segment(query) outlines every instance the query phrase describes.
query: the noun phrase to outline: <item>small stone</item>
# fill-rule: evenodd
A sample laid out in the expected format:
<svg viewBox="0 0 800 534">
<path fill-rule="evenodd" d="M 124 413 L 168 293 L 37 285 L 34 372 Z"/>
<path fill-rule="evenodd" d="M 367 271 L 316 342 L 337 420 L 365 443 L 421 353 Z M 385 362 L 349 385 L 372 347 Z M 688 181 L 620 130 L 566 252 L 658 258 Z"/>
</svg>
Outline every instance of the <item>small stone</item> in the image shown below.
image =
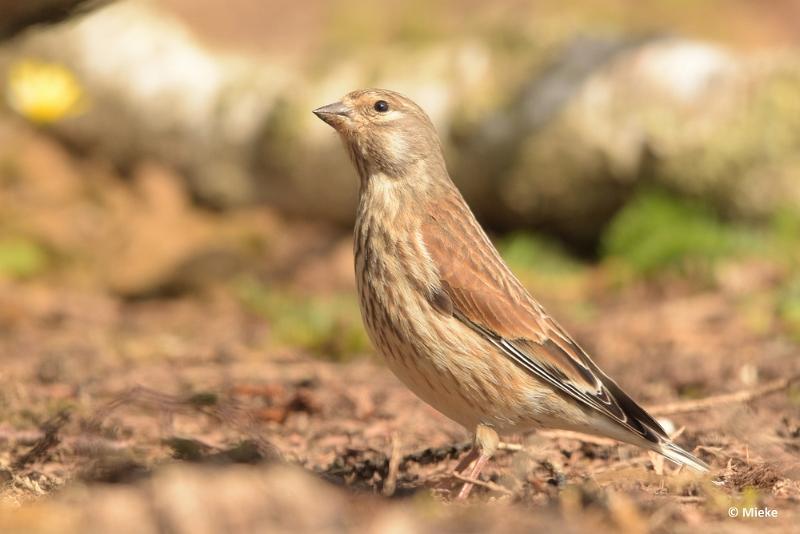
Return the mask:
<svg viewBox="0 0 800 534">
<path fill-rule="evenodd" d="M 4 468 L 0 468 L 0 484 L 5 484 L 12 481 L 13 479 L 13 474 L 10 469 Z"/>
</svg>

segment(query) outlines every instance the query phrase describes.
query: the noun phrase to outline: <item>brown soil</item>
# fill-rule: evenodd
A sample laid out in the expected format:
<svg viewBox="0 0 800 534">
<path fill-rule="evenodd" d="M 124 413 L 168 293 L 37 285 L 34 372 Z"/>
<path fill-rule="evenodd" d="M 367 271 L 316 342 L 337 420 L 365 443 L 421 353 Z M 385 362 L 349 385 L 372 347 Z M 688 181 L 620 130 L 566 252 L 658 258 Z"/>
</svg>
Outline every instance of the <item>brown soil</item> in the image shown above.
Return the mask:
<svg viewBox="0 0 800 534">
<path fill-rule="evenodd" d="M 0 357 L 4 382 L 0 444 L 2 500 L 31 512 L 23 517 L 3 511 L 0 521 L 23 530 L 48 529 L 50 515 L 69 507 L 68 525 L 79 531 L 88 524 L 107 532 L 125 524 L 136 509 L 137 531 L 214 531 L 228 526 L 244 533 L 249 527 L 314 529 L 324 525 L 378 531 L 395 524 L 429 531 L 561 526 L 575 530 L 596 527 L 626 531 L 756 528 L 779 532 L 796 523 L 800 486 L 796 462 L 800 436 L 795 390 L 783 391 L 749 403 L 729 403 L 707 411 L 670 417 L 677 428 L 686 428 L 677 440 L 714 466 L 712 476 L 700 479 L 627 446 L 550 432 L 507 438 L 523 450 L 500 452 L 466 506 L 450 503 L 459 483 L 449 474 L 469 448 L 468 433 L 416 399 L 375 358 L 358 358 L 350 363 L 330 363 L 293 350 L 268 346 L 269 324 L 245 310 L 223 290 L 166 300 L 125 301 L 99 293 L 28 283 L 0 287 Z M 798 372 L 797 346 L 776 334 L 752 335 L 736 311 L 735 296 L 721 292 L 668 296 L 633 290 L 603 299 L 601 314 L 576 328 L 606 370 L 637 398 L 652 406 L 676 400 L 680 394 L 705 395 L 743 389 Z M 764 506 L 778 510 L 778 519 L 729 519 L 729 506 Z M 279 495 L 283 500 L 266 514 L 259 503 Z M 192 514 L 178 513 L 191 502 L 208 505 Z M 224 490 L 247 495 L 240 508 Z"/>
</svg>

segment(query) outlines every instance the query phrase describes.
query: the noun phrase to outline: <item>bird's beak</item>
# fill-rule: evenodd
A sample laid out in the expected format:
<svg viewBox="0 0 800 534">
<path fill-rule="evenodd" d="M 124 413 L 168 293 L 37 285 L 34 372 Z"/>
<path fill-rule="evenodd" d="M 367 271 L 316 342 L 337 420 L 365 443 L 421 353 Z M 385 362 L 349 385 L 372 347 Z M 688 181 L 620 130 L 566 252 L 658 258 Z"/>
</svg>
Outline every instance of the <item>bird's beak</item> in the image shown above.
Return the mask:
<svg viewBox="0 0 800 534">
<path fill-rule="evenodd" d="M 351 110 L 347 105 L 341 102 L 336 102 L 313 110 L 313 113 L 322 120 L 337 129 L 348 119 L 350 118 Z"/>
</svg>

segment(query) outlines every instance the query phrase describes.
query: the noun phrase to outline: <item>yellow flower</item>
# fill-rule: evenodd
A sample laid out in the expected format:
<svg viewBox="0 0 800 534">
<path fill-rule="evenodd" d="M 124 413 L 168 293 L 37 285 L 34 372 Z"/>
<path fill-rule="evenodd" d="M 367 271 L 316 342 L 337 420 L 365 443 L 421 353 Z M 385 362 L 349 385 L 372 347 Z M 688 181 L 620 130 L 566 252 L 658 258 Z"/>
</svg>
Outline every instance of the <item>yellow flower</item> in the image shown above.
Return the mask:
<svg viewBox="0 0 800 534">
<path fill-rule="evenodd" d="M 9 106 L 18 113 L 32 122 L 43 124 L 49 124 L 65 118 L 79 114 L 85 110 L 86 102 L 83 89 L 73 73 L 63 65 L 35 60 L 28 59 L 19 61 L 12 65 L 9 71 L 6 87 L 6 96 Z"/>
</svg>

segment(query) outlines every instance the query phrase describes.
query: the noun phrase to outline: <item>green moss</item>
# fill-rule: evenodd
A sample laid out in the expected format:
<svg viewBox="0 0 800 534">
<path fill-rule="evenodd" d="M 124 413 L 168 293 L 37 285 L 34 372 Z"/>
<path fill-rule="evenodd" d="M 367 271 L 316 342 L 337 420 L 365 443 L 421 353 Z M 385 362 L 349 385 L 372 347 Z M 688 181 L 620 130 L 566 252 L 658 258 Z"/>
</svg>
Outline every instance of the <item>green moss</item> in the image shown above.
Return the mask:
<svg viewBox="0 0 800 534">
<path fill-rule="evenodd" d="M 355 297 L 349 294 L 336 294 L 320 296 L 310 296 L 283 289 L 267 286 L 251 278 L 238 280 L 234 285 L 234 291 L 245 306 L 268 320 L 273 343 L 308 350 L 325 359 L 344 360 L 367 351 L 369 347 L 369 342 L 361 322 L 360 313 Z"/>
<path fill-rule="evenodd" d="M 217 394 L 213 392 L 198 392 L 191 395 L 188 400 L 190 404 L 196 407 L 200 407 L 213 406 L 217 404 L 219 400 Z"/>
<path fill-rule="evenodd" d="M 0 238 L 0 275 L 17 279 L 30 278 L 44 271 L 48 265 L 48 256 L 46 252 L 40 245 L 33 241 L 25 238 L 11 237 L 13 238 Z"/>
<path fill-rule="evenodd" d="M 708 395 L 708 392 L 701 386 L 694 384 L 688 384 L 678 387 L 678 394 L 681 399 L 699 399 L 704 397 Z"/>
<path fill-rule="evenodd" d="M 777 299 L 777 313 L 778 317 L 788 332 L 795 340 L 800 341 L 800 275 L 797 275 L 789 280 L 779 292 Z"/>
<path fill-rule="evenodd" d="M 601 239 L 601 252 L 605 259 L 621 265 L 639 275 L 648 275 L 668 269 L 693 272 L 709 270 L 719 259 L 745 252 L 763 248 L 760 234 L 752 228 L 725 223 L 710 209 L 703 204 L 658 191 L 647 191 L 638 195 L 617 214 L 605 230 Z"/>
<path fill-rule="evenodd" d="M 800 271 L 800 213 L 787 210 L 781 210 L 772 219 L 770 227 L 770 232 L 771 236 L 770 243 L 772 256 L 787 264 L 791 271 Z"/>
<path fill-rule="evenodd" d="M 747 508 L 754 508 L 759 506 L 760 500 L 760 494 L 758 488 L 751 486 L 745 486 L 742 490 L 741 495 L 741 499 L 739 507 L 742 509 Z"/>
<path fill-rule="evenodd" d="M 544 237 L 528 232 L 514 232 L 505 237 L 498 242 L 498 249 L 503 257 L 513 270 L 531 270 L 546 274 L 558 275 L 575 273 L 581 269 L 582 265 L 563 248 L 559 243 Z"/>
<path fill-rule="evenodd" d="M 773 292 L 756 292 L 751 294 L 748 294 L 736 302 L 737 309 L 736 313 L 741 319 L 750 334 L 757 336 L 764 336 L 774 332 L 775 317 L 775 302 Z"/>
</svg>

